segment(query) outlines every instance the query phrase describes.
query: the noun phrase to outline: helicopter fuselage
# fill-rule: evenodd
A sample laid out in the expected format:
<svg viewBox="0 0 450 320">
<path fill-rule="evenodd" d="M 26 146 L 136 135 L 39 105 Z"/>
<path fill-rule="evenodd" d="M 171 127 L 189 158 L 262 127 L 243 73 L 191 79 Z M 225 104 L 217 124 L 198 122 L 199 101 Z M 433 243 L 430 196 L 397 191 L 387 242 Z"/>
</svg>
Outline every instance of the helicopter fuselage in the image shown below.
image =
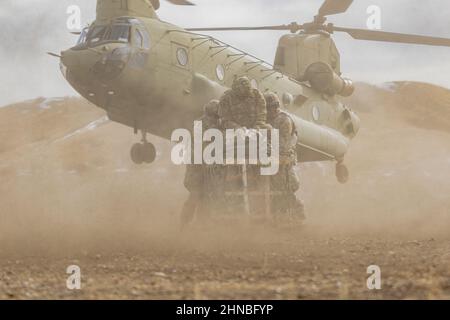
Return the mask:
<svg viewBox="0 0 450 320">
<path fill-rule="evenodd" d="M 120 17 L 107 21 L 96 21 L 81 37 L 78 45 L 62 53 L 61 68 L 67 80 L 82 96 L 106 111 L 111 120 L 141 131 L 170 139 L 173 130 L 180 128 L 192 128 L 193 121 L 202 115 L 204 104 L 213 99 L 218 99 L 231 85 L 236 76 L 247 75 L 255 86 L 263 92 L 272 91 L 278 95 L 286 111 L 291 114 L 296 124 L 300 139 L 298 147 L 300 161 L 342 160 L 347 151 L 350 140 L 356 135 L 359 125 L 358 117 L 334 96 L 319 93 L 308 85 L 276 70 L 269 64 L 261 60 L 209 36 L 193 33 L 155 18 Z"/>
</svg>

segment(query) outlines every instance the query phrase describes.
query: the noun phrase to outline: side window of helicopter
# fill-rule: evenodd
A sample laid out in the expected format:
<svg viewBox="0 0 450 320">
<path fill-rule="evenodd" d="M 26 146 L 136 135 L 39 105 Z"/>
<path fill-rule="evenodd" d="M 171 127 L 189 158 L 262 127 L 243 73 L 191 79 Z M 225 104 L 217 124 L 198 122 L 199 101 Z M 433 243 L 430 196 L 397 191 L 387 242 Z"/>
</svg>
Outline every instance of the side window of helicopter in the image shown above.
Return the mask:
<svg viewBox="0 0 450 320">
<path fill-rule="evenodd" d="M 178 38 L 175 40 L 181 40 L 180 42 L 176 41 L 171 41 L 171 56 L 166 58 L 170 58 L 170 63 L 174 66 L 179 68 L 177 69 L 185 69 L 181 72 L 184 72 L 190 69 L 191 65 L 191 54 L 189 46 L 189 44 L 184 43 L 183 39 L 178 39 Z"/>
<path fill-rule="evenodd" d="M 225 78 L 225 69 L 223 65 L 222 64 L 218 64 L 216 67 L 216 76 L 219 81 L 223 81 Z"/>
<path fill-rule="evenodd" d="M 179 47 L 176 51 L 176 56 L 179 66 L 185 67 L 187 66 L 189 61 L 189 57 L 187 49 L 183 47 Z"/>
<path fill-rule="evenodd" d="M 89 45 L 94 45 L 100 42 L 104 37 L 107 32 L 108 29 L 107 26 L 97 26 L 92 29 L 91 29 L 87 35 L 87 41 Z"/>
</svg>

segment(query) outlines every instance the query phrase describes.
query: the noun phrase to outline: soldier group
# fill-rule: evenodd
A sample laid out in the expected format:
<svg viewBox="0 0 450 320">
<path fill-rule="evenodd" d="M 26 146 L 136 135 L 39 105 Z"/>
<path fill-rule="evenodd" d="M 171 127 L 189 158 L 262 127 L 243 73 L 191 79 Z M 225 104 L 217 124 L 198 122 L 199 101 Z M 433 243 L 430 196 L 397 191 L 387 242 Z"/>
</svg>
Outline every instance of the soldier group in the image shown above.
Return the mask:
<svg viewBox="0 0 450 320">
<path fill-rule="evenodd" d="M 291 223 L 301 222 L 304 218 L 304 207 L 302 201 L 295 195 L 300 186 L 298 177 L 294 169 L 297 162 L 296 148 L 298 136 L 294 121 L 288 114 L 281 110 L 281 104 L 277 95 L 269 92 L 264 95 L 257 89 L 252 87 L 250 80 L 246 77 L 240 77 L 234 80 L 232 88 L 224 93 L 220 100 L 212 100 L 204 108 L 204 114 L 201 119 L 204 131 L 213 128 L 221 130 L 232 129 L 258 130 L 263 129 L 271 130 L 275 129 L 279 130 L 279 169 L 277 173 L 269 178 L 260 175 L 257 165 L 187 165 L 184 184 L 189 192 L 189 197 L 184 204 L 181 215 L 182 225 L 186 225 L 193 220 L 196 215 L 198 219 L 208 218 L 212 213 L 219 215 L 242 213 L 260 215 L 267 214 L 268 209 L 275 220 Z"/>
</svg>

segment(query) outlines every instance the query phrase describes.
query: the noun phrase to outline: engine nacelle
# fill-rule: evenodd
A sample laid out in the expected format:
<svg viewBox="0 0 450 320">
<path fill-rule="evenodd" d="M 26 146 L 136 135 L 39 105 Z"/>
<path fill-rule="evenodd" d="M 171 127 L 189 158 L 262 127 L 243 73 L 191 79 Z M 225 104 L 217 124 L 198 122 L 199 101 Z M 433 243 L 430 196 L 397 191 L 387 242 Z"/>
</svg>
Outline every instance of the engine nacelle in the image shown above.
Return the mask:
<svg viewBox="0 0 450 320">
<path fill-rule="evenodd" d="M 323 62 L 315 62 L 310 65 L 305 71 L 304 80 L 309 82 L 313 89 L 321 93 L 327 94 L 332 96 L 337 94 L 341 96 L 347 97 L 353 94 L 355 88 L 352 81 L 348 79 L 340 77 L 329 65 Z"/>
</svg>

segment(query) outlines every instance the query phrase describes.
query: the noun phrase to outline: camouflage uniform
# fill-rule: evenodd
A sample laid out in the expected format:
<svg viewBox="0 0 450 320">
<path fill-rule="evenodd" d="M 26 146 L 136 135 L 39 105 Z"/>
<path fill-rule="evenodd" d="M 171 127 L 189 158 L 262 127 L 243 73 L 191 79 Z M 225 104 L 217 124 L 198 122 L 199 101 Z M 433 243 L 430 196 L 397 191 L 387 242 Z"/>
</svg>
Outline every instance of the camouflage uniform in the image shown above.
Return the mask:
<svg viewBox="0 0 450 320">
<path fill-rule="evenodd" d="M 220 101 L 219 110 L 223 129 L 237 129 L 241 128 L 252 129 L 259 129 L 268 128 L 266 123 L 267 117 L 266 104 L 263 96 L 259 90 L 252 88 L 250 80 L 246 77 L 240 77 L 235 79 L 231 89 L 224 93 Z M 246 173 L 244 176 L 244 166 L 240 165 L 228 165 L 224 169 L 225 173 L 224 188 L 226 203 L 225 207 L 231 216 L 237 213 L 248 213 L 249 209 L 249 198 L 246 192 L 252 190 L 258 178 L 256 174 L 258 171 L 256 166 L 245 165 Z"/>
<path fill-rule="evenodd" d="M 225 92 L 221 99 L 219 107 L 219 115 L 222 119 L 222 125 L 224 129 L 235 129 L 243 127 L 250 129 L 252 128 L 257 129 L 266 127 L 266 120 L 267 116 L 266 105 L 264 98 L 260 91 L 252 88 L 250 80 L 246 77 L 240 77 L 233 82 L 232 89 Z"/>
<path fill-rule="evenodd" d="M 280 137 L 279 144 L 279 152 L 280 165 L 278 173 L 271 177 L 271 189 L 273 193 L 272 200 L 272 210 L 276 215 L 287 214 L 289 218 L 300 219 L 304 219 L 304 206 L 301 200 L 294 194 L 299 190 L 300 186 L 299 180 L 294 168 L 297 163 L 297 158 L 296 147 L 298 139 L 298 134 L 295 127 L 295 124 L 290 116 L 286 113 L 281 111 L 279 98 L 273 93 L 266 93 L 265 98 L 267 103 L 268 113 L 268 119 L 273 128 L 279 130 Z"/>
<path fill-rule="evenodd" d="M 208 199 L 210 194 L 211 186 L 208 182 L 211 169 L 212 166 L 199 165 L 195 164 L 186 165 L 186 171 L 184 181 L 184 186 L 189 192 L 189 196 L 185 203 L 184 203 L 181 215 L 182 225 L 185 225 L 192 221 L 196 212 L 203 216 L 207 214 L 208 208 Z M 198 120 L 202 122 L 202 127 L 203 131 L 213 128 L 219 128 L 219 121 L 218 112 L 219 100 L 213 100 L 204 106 L 204 115 Z"/>
</svg>

